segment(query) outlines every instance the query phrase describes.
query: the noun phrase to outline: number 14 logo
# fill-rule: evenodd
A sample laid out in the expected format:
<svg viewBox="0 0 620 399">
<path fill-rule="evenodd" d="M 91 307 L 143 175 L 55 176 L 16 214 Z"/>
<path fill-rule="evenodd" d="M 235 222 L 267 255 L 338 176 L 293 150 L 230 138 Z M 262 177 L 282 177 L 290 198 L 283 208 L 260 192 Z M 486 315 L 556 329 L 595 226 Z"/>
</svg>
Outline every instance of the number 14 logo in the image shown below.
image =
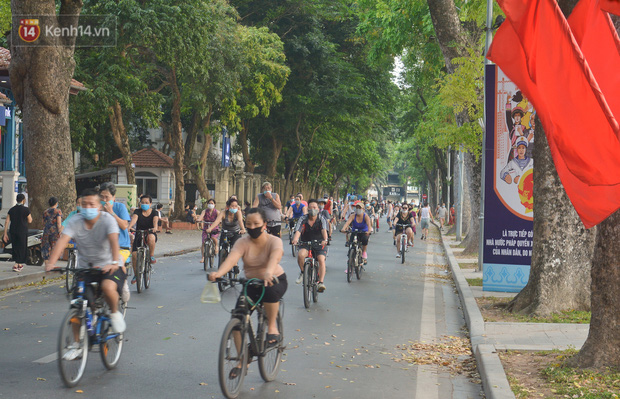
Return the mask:
<svg viewBox="0 0 620 399">
<path fill-rule="evenodd" d="M 20 22 L 19 30 L 18 30 L 20 38 L 24 41 L 30 43 L 35 41 L 39 38 L 40 34 L 39 19 L 21 19 Z"/>
</svg>

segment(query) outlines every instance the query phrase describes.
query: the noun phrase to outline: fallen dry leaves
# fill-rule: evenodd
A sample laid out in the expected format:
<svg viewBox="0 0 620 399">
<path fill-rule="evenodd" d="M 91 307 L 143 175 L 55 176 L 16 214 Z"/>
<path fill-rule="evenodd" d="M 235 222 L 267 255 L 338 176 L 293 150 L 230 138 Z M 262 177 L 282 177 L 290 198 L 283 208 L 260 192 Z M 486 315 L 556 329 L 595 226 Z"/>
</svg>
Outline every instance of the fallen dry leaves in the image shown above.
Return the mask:
<svg viewBox="0 0 620 399">
<path fill-rule="evenodd" d="M 418 341 L 407 344 L 397 346 L 399 356 L 393 357 L 392 360 L 398 363 L 406 363 L 412 365 L 435 365 L 448 371 L 452 375 L 467 375 L 473 383 L 480 383 L 480 377 L 477 371 L 475 359 L 474 359 L 469 339 L 465 337 L 447 336 L 442 336 L 439 342 L 422 342 Z"/>
</svg>

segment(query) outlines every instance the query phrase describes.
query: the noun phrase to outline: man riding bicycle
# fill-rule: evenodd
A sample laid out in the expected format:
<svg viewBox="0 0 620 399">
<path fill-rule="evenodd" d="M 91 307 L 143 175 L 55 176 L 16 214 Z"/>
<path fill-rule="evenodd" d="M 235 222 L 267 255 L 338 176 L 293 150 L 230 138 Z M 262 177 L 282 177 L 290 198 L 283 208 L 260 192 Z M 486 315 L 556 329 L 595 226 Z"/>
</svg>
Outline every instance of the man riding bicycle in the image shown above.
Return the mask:
<svg viewBox="0 0 620 399">
<path fill-rule="evenodd" d="M 308 255 L 308 251 L 312 249 L 315 257 L 319 262 L 318 281 L 317 287 L 319 292 L 324 292 L 326 288 L 324 284 L 324 280 L 326 269 L 325 263 L 326 253 L 325 245 L 327 245 L 328 239 L 328 227 L 327 222 L 323 217 L 319 216 L 319 208 L 317 200 L 311 198 L 308 202 L 308 214 L 299 219 L 296 226 L 292 244 L 296 246 L 300 239 L 304 244 L 300 245 L 298 255 L 298 262 L 301 272 L 295 283 L 300 284 L 303 280 L 303 272 L 304 260 Z M 321 248 L 316 248 L 310 248 L 310 244 L 305 244 L 314 240 L 321 241 Z"/>
<path fill-rule="evenodd" d="M 412 214 L 407 204 L 403 204 L 398 214 L 396 214 L 393 220 L 394 232 L 394 239 L 396 243 L 397 254 L 396 257 L 400 259 L 400 240 L 396 240 L 397 236 L 403 233 L 403 228 L 406 235 L 410 246 L 413 246 L 413 227 L 415 224 L 415 215 Z M 407 227 L 402 226 L 406 225 Z"/>
<path fill-rule="evenodd" d="M 319 210 L 319 216 L 323 217 L 327 222 L 328 226 L 328 239 L 331 240 L 331 237 L 333 229 L 333 223 L 334 219 L 327 209 L 326 210 L 327 198 L 317 199 Z"/>
<path fill-rule="evenodd" d="M 119 227 L 117 221 L 108 213 L 101 210 L 99 191 L 95 189 L 86 189 L 82 194 L 82 208 L 80 213 L 73 217 L 66 226 L 51 253 L 45 268 L 47 272 L 56 268 L 56 262 L 72 238 L 76 242 L 79 249 L 79 255 L 76 269 L 98 268 L 102 270 L 102 275 L 89 277 L 87 283 L 100 280 L 103 296 L 110 308 L 110 319 L 113 329 L 120 333 L 125 332 L 126 326 L 122 313 L 118 310 L 118 303 L 126 277 L 126 271 L 120 254 L 118 241 L 119 233 Z"/>
<path fill-rule="evenodd" d="M 300 219 L 303 216 L 307 214 L 308 208 L 302 202 L 301 197 L 299 194 L 295 196 L 294 200 L 288 210 L 285 219 L 289 220 L 289 231 L 291 235 L 295 227 L 295 221 Z"/>
</svg>

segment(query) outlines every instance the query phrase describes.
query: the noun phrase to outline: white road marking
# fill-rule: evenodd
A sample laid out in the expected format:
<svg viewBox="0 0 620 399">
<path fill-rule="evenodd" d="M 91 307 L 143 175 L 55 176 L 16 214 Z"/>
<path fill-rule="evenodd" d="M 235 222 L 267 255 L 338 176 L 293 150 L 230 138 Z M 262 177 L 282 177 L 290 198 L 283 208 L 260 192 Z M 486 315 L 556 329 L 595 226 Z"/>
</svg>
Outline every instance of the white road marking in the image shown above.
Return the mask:
<svg viewBox="0 0 620 399">
<path fill-rule="evenodd" d="M 50 363 L 57 360 L 58 356 L 58 354 L 56 351 L 55 353 L 48 355 L 39 359 L 33 361 L 33 363 L 44 364 Z"/>
</svg>

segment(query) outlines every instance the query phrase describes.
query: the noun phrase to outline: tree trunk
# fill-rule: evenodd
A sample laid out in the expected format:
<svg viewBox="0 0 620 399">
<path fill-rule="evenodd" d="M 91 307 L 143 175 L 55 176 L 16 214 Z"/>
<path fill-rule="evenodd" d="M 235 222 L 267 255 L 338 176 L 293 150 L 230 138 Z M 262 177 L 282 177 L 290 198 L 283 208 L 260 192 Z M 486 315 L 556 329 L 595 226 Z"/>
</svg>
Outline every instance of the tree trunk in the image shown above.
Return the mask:
<svg viewBox="0 0 620 399">
<path fill-rule="evenodd" d="M 191 122 L 191 126 L 186 131 L 187 135 L 184 146 L 185 155 L 184 156 L 184 162 L 188 168 L 191 163 L 194 149 L 197 137 L 200 131 L 202 131 L 203 119 L 198 111 L 194 110 L 192 115 Z"/>
<path fill-rule="evenodd" d="M 75 208 L 76 191 L 73 158 L 71 145 L 68 102 L 70 86 L 75 67 L 74 52 L 75 42 L 66 38 L 48 37 L 41 34 L 37 44 L 46 46 L 33 47 L 24 46 L 11 48 L 12 59 L 9 69 L 12 88 L 17 103 L 22 113 L 22 117 L 24 137 L 26 172 L 31 211 L 33 215 L 33 227 L 43 227 L 42 214 L 48 206 L 47 201 L 50 196 L 56 196 L 59 201 L 59 207 L 67 213 Z M 13 15 L 56 15 L 55 1 L 12 0 L 11 5 Z M 57 27 L 77 24 L 82 5 L 80 0 L 62 0 L 59 14 L 76 15 L 59 21 L 50 16 L 48 22 L 54 22 Z M 19 38 L 18 31 L 19 25 L 14 24 L 12 28 L 12 38 Z M 10 195 L 11 190 L 5 190 L 6 195 Z"/>
<path fill-rule="evenodd" d="M 529 283 L 513 300 L 509 306 L 512 311 L 527 314 L 545 315 L 563 310 L 575 309 L 588 310 L 590 306 L 590 273 L 596 233 L 595 229 L 585 230 L 565 192 L 554 165 L 542 123 L 537 119 L 535 134 L 536 138 L 533 155 L 535 161 L 534 174 L 534 238 Z M 564 0 L 559 2 L 565 15 L 569 15 L 576 3 L 576 0 Z"/>
<path fill-rule="evenodd" d="M 279 157 L 283 147 L 283 142 L 273 135 L 271 135 L 272 154 L 266 166 L 266 173 L 269 178 L 273 179 L 277 172 L 277 165 Z"/>
<path fill-rule="evenodd" d="M 241 145 L 242 153 L 246 168 L 246 172 L 250 173 L 254 173 L 255 165 L 250 158 L 249 152 L 248 137 L 249 121 L 245 120 L 242 123 L 242 127 L 239 133 L 239 140 Z"/>
<path fill-rule="evenodd" d="M 481 161 L 476 159 L 474 155 L 467 153 L 465 155 L 465 172 L 467 175 L 469 197 L 463 198 L 466 203 L 469 198 L 470 212 L 469 227 L 468 232 L 462 243 L 465 248 L 462 254 L 472 255 L 477 254 L 479 249 L 480 222 L 479 217 L 479 206 L 481 198 Z"/>
<path fill-rule="evenodd" d="M 595 231 L 586 231 L 567 196 L 555 169 L 546 138 L 541 124 L 537 121 L 536 132 L 536 143 L 533 154 L 535 160 L 534 175 L 534 236 L 530 275 L 527 285 L 510 303 L 509 310 L 525 314 L 545 315 L 567 309 L 588 310 L 590 306 L 590 268 L 595 236 Z"/>
<path fill-rule="evenodd" d="M 169 82 L 172 92 L 171 122 L 172 121 L 170 142 L 172 148 L 175 152 L 174 156 L 175 188 L 175 204 L 173 218 L 178 219 L 183 219 L 185 202 L 184 159 L 184 146 L 182 134 L 181 109 L 180 105 L 181 101 L 181 95 L 177 81 L 176 72 L 173 68 L 170 75 Z"/>
<path fill-rule="evenodd" d="M 212 144 L 213 138 L 212 134 L 206 134 L 204 140 L 204 145 L 201 151 L 201 156 L 199 162 L 194 165 L 193 169 L 194 179 L 201 196 L 203 199 L 208 200 L 210 197 L 208 189 L 206 183 L 204 179 L 204 172 L 206 167 L 208 154 L 210 148 Z"/>
<path fill-rule="evenodd" d="M 598 226 L 598 229 L 591 270 L 591 318 L 589 334 L 580 352 L 570 361 L 570 365 L 586 368 L 620 367 L 620 306 L 620 296 L 617 291 L 620 286 L 620 238 L 620 211 L 616 211 Z M 566 291 L 562 293 L 562 298 L 566 295 Z"/>
<path fill-rule="evenodd" d="M 427 0 L 434 28 L 440 48 L 444 57 L 445 63 L 449 73 L 453 73 L 455 68 L 452 63 L 453 59 L 460 56 L 465 46 L 465 37 L 454 1 L 455 0 Z"/>
<path fill-rule="evenodd" d="M 122 110 L 120 104 L 117 100 L 113 105 L 109 107 L 109 117 L 111 125 L 112 133 L 114 140 L 122 155 L 125 166 L 128 184 L 136 184 L 135 175 L 135 171 L 132 165 L 133 163 L 129 140 L 123 120 Z"/>
</svg>

